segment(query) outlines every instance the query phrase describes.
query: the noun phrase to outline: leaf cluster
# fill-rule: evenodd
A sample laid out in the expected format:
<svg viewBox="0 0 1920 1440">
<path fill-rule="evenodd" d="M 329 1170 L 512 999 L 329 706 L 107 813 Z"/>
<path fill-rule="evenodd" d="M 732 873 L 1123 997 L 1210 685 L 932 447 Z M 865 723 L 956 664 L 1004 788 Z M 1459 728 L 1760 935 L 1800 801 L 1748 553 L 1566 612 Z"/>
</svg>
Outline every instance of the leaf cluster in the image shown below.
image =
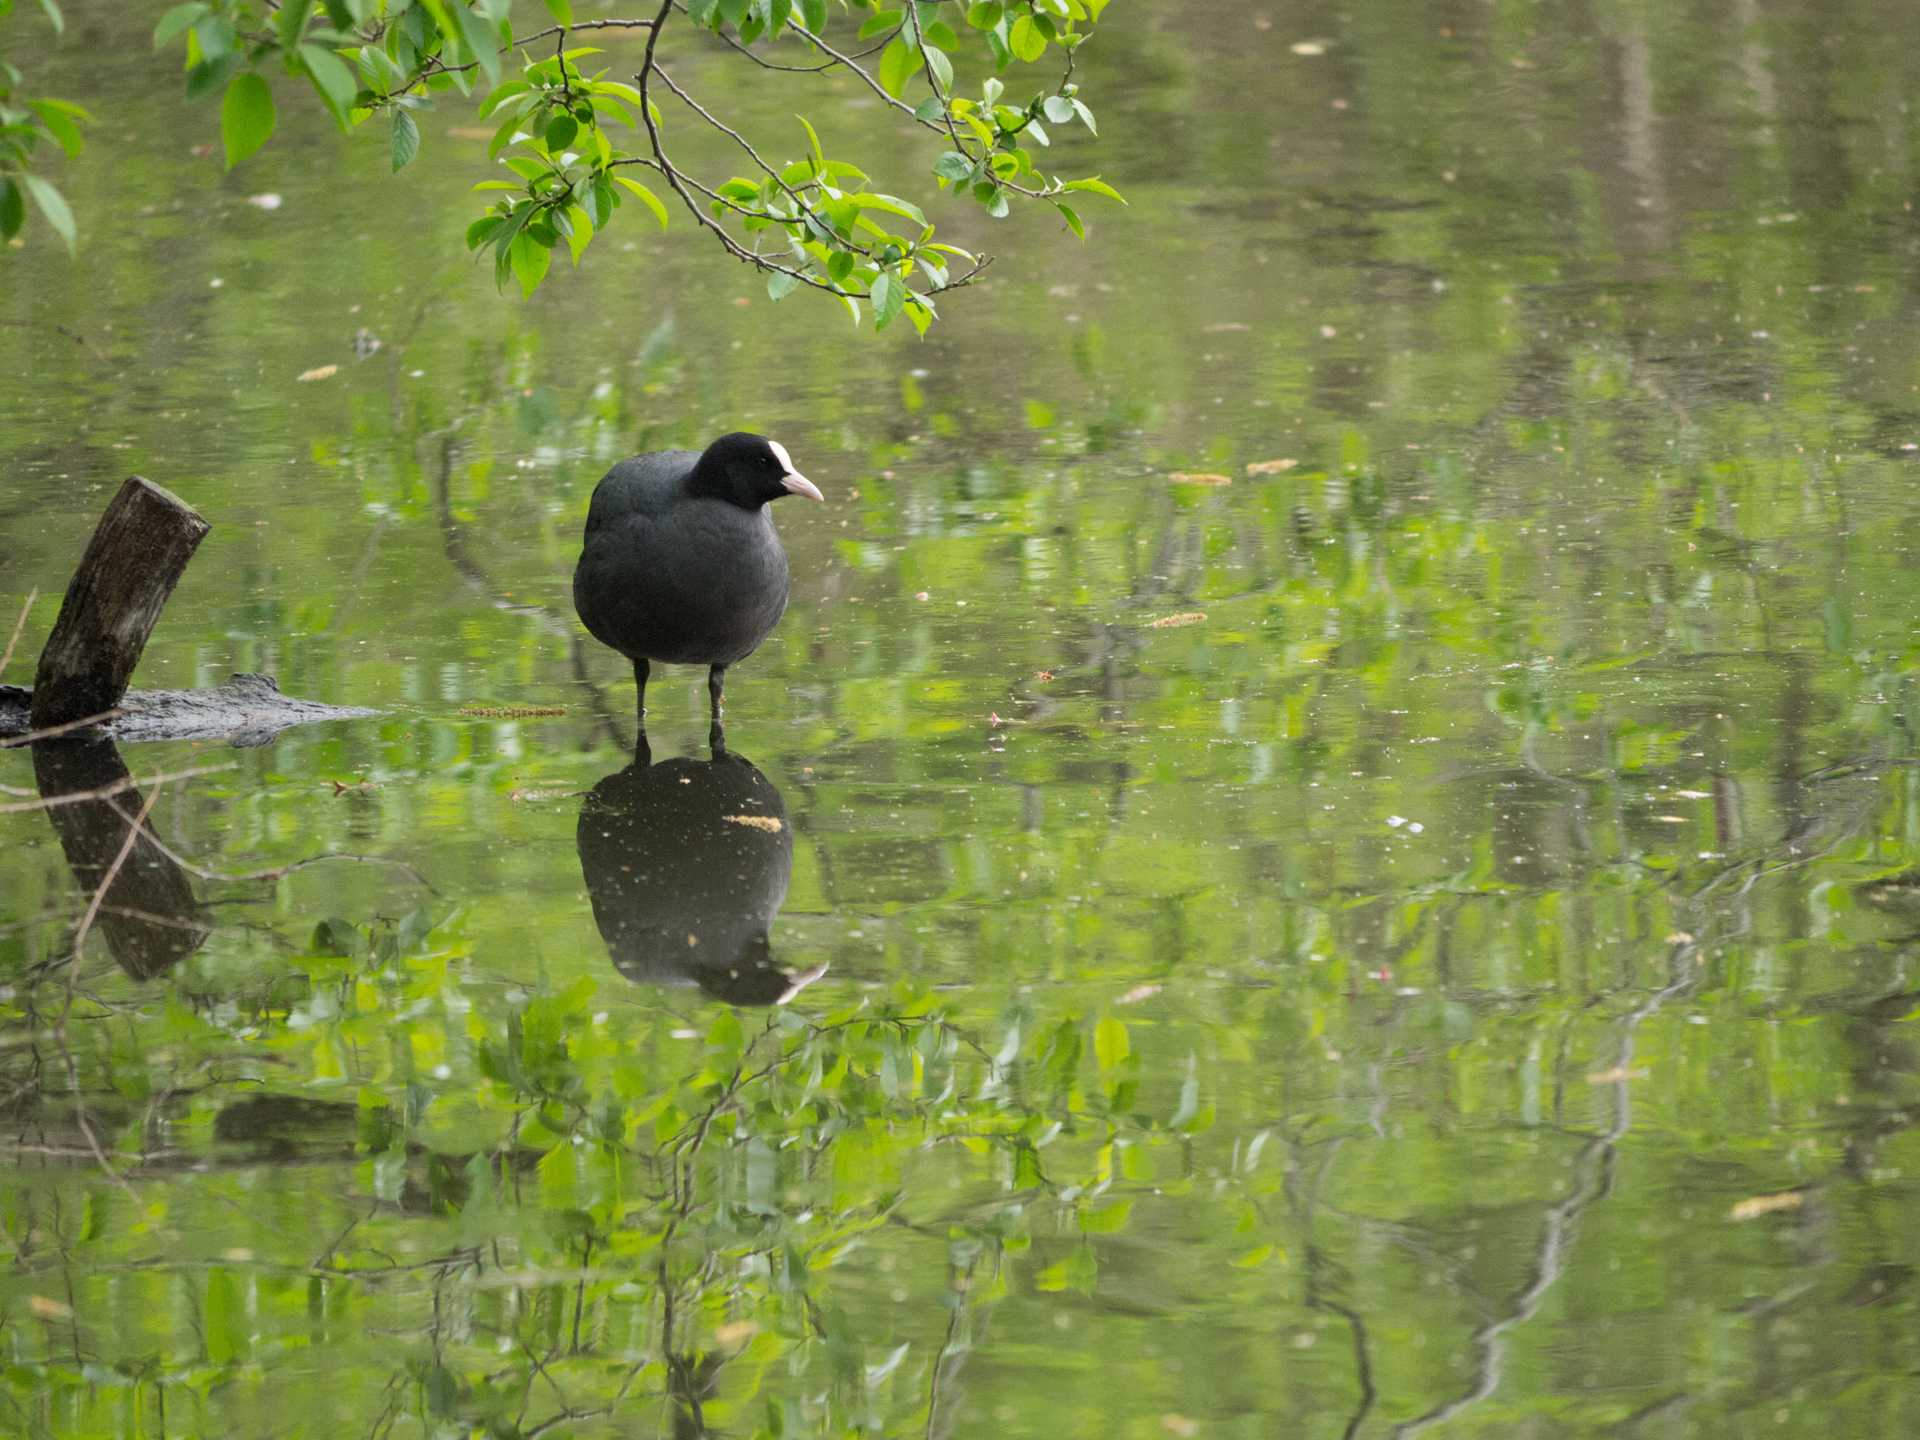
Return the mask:
<svg viewBox="0 0 1920 1440">
<path fill-rule="evenodd" d="M 84 108 L 69 101 L 23 93 L 25 77 L 0 48 L 0 242 L 13 240 L 24 226 L 29 198 L 72 253 L 76 240 L 76 228 L 70 206 L 57 186 L 32 168 L 40 147 L 49 143 L 71 157 L 80 153 L 84 143 L 80 126 L 93 118 Z M 64 15 L 56 0 L 39 0 L 39 6 L 56 35 L 64 32 Z M 0 0 L 0 25 L 11 18 L 15 0 Z"/>
<path fill-rule="evenodd" d="M 386 117 L 395 172 L 415 161 L 422 143 L 418 113 L 446 91 L 478 99 L 480 117 L 497 123 L 488 157 L 512 178 L 487 178 L 474 187 L 499 196 L 466 233 L 468 249 L 491 255 L 498 285 L 512 277 L 529 297 L 547 277 L 553 253 L 564 243 L 575 263 L 628 199 L 635 199 L 664 228 L 673 198 L 735 258 L 764 272 L 775 301 L 804 286 L 835 296 L 857 322 L 867 310 L 879 329 L 904 314 L 922 335 L 937 316 L 935 296 L 969 283 L 988 259 L 939 240 L 920 203 L 877 187 L 856 160 L 828 154 L 813 123 L 799 116 L 807 147 L 798 157 L 773 161 L 670 77 L 658 58 L 662 33 L 676 26 L 708 32 L 753 63 L 777 70 L 849 70 L 906 119 L 941 138 L 928 164 L 934 189 L 969 195 L 994 219 L 1007 216 L 1014 198 L 1047 200 L 1079 237 L 1085 224 L 1063 196 L 1076 191 L 1121 198 L 1099 177 L 1068 179 L 1043 173 L 1035 158 L 1051 144 L 1048 126 L 1097 125 L 1073 78 L 1073 58 L 1109 0 L 917 0 L 896 9 L 874 0 L 701 0 L 662 4 L 654 14 L 575 21 L 570 0 L 545 0 L 553 24 L 517 33 L 506 0 L 190 0 L 167 11 L 154 32 L 156 46 L 183 45 L 188 95 L 220 95 L 221 132 L 230 168 L 258 150 L 275 132 L 276 100 L 266 75 L 275 66 L 305 83 L 344 130 Z M 667 150 L 661 91 L 671 91 L 692 121 L 728 136 L 750 163 L 749 172 L 709 183 L 675 165 Z M 645 57 L 632 83 L 580 65 L 600 50 L 570 43 L 585 29 L 647 34 Z M 1051 57 L 1062 60 L 1060 78 L 1010 104 L 1000 72 Z M 762 52 L 785 39 L 823 58 L 809 67 L 773 63 Z M 975 96 L 957 91 L 956 65 L 969 59 L 992 69 Z M 830 25 L 855 22 L 858 51 L 844 52 L 825 36 Z M 643 168 L 665 183 L 668 198 L 630 173 Z M 517 48 L 520 72 L 504 78 Z"/>
</svg>

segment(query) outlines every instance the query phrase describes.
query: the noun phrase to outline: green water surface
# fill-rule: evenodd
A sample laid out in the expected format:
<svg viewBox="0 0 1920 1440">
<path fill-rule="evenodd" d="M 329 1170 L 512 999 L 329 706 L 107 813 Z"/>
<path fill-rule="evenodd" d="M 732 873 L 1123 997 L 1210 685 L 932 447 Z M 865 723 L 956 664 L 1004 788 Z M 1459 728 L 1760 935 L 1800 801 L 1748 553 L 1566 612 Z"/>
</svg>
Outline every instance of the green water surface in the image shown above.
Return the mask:
<svg viewBox="0 0 1920 1440">
<path fill-rule="evenodd" d="M 467 106 L 440 104 L 412 170 L 389 179 L 384 131 L 341 140 L 288 83 L 276 140 L 223 174 L 214 106 L 189 104 L 146 40 L 160 4 L 81 3 L 37 80 L 100 116 L 87 152 L 58 173 L 84 229 L 77 261 L 44 232 L 0 261 L 0 625 L 40 590 L 5 680 L 23 685 L 98 511 L 130 472 L 178 490 L 214 523 L 145 652 L 141 686 L 207 686 L 240 669 L 379 717 L 291 729 L 270 743 L 125 746 L 147 889 L 81 921 L 127 830 L 105 801 L 32 810 L 49 762 L 0 751 L 0 1433 L 25 1436 L 1890 1437 L 1920 1433 L 1920 975 L 1920 747 L 1913 732 L 1920 605 L 1920 10 L 1889 0 L 1113 4 L 1078 67 L 1102 135 L 1057 134 L 1054 165 L 1119 185 L 1080 245 L 1052 217 L 935 203 L 942 229 L 997 261 L 922 343 L 901 325 L 876 338 L 802 295 L 778 305 L 683 216 L 662 236 L 634 208 L 527 304 L 460 252 L 487 146 Z M 567 587 L 589 493 L 613 459 L 739 427 L 774 434 L 829 498 L 775 507 L 796 579 L 780 629 L 728 678 L 728 758 L 709 760 L 703 673 L 655 671 L 649 770 L 634 770 L 631 676 L 573 620 Z M 889 190 L 919 194 L 934 156 L 850 80 L 770 74 L 670 31 L 674 73 L 791 159 L 805 113 Z M 118 772 L 96 751 L 50 782 L 83 791 Z M 725 152 L 686 129 L 685 159 L 727 174 Z"/>
</svg>

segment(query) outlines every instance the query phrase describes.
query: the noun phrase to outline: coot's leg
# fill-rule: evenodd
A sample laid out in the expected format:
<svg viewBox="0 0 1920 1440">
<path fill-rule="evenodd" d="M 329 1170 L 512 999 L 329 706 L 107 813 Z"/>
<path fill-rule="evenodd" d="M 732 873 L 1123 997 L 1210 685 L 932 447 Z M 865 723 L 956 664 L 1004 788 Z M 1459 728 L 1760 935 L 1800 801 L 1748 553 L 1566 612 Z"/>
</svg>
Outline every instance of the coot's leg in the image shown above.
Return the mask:
<svg viewBox="0 0 1920 1440">
<path fill-rule="evenodd" d="M 633 660 L 634 673 L 636 685 L 636 711 L 638 722 L 644 731 L 646 709 L 644 701 L 645 691 L 650 672 L 650 665 L 647 659 L 642 658 Z"/>
<path fill-rule="evenodd" d="M 711 723 L 709 739 L 711 758 L 717 760 L 725 756 L 727 752 L 723 725 L 716 714 Z"/>
<path fill-rule="evenodd" d="M 722 710 L 724 675 L 727 667 L 723 663 L 710 666 L 708 685 L 712 716 L 717 722 Z"/>
</svg>

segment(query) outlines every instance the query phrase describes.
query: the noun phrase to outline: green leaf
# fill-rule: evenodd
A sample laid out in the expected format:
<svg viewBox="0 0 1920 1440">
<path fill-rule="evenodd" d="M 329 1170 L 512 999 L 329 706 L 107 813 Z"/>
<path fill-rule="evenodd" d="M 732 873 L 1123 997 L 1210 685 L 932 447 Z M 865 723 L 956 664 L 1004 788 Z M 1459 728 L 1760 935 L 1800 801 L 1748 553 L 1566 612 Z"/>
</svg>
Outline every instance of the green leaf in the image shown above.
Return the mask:
<svg viewBox="0 0 1920 1440">
<path fill-rule="evenodd" d="M 572 142 L 579 130 L 579 124 L 570 113 L 562 112 L 554 116 L 548 124 L 543 138 L 547 149 L 556 155 Z"/>
<path fill-rule="evenodd" d="M 193 38 L 205 60 L 212 62 L 226 58 L 234 52 L 238 39 L 234 24 L 223 15 L 210 14 L 200 19 L 193 28 Z"/>
<path fill-rule="evenodd" d="M 1063 202 L 1054 201 L 1055 207 L 1063 217 L 1074 234 L 1082 240 L 1086 239 L 1084 225 L 1076 211 Z"/>
<path fill-rule="evenodd" d="M 836 284 L 844 284 L 854 268 L 855 257 L 850 251 L 836 250 L 829 257 L 827 267 L 829 278 Z"/>
<path fill-rule="evenodd" d="M 1124 205 L 1127 203 L 1122 195 L 1110 185 L 1096 177 L 1067 182 L 1062 188 L 1067 191 L 1084 191 L 1099 194 L 1118 201 Z"/>
<path fill-rule="evenodd" d="M 925 214 L 918 206 L 898 197 L 878 192 L 863 192 L 845 197 L 847 203 L 861 210 L 877 210 L 910 219 L 921 226 L 926 224 Z"/>
<path fill-rule="evenodd" d="M 1093 114 L 1079 99 L 1075 98 L 1071 100 L 1072 108 L 1091 134 L 1098 135 Z"/>
<path fill-rule="evenodd" d="M 454 10 L 461 36 L 476 60 L 490 85 L 499 83 L 500 57 L 499 38 L 496 28 L 480 15 L 464 5 L 456 4 Z"/>
<path fill-rule="evenodd" d="M 1004 15 L 1004 7 L 1000 0 L 978 0 L 969 5 L 966 12 L 966 21 L 970 27 L 980 30 L 992 30 L 1000 23 Z"/>
<path fill-rule="evenodd" d="M 246 1354 L 248 1339 L 245 1317 L 245 1304 L 239 1290 L 239 1284 L 231 1270 L 221 1267 L 209 1272 L 202 1322 L 207 1359 L 213 1366 L 225 1366 Z"/>
<path fill-rule="evenodd" d="M 545 0 L 546 6 L 556 22 L 565 26 L 570 26 L 573 22 L 570 0 Z"/>
<path fill-rule="evenodd" d="M 298 54 L 317 92 L 343 129 L 349 124 L 348 118 L 358 91 L 358 84 L 350 68 L 335 52 L 321 45 L 306 42 L 300 46 Z"/>
<path fill-rule="evenodd" d="M 154 31 L 153 44 L 156 49 L 171 43 L 191 28 L 203 17 L 210 13 L 210 6 L 201 0 L 192 0 L 192 3 L 176 5 L 162 16 Z"/>
<path fill-rule="evenodd" d="M 17 234 L 24 222 L 24 195 L 12 178 L 0 176 L 0 239 L 8 239 Z"/>
<path fill-rule="evenodd" d="M 931 307 L 915 299 L 910 299 L 905 308 L 905 313 L 919 335 L 924 337 L 935 316 Z"/>
<path fill-rule="evenodd" d="M 1031 14 L 1022 16 L 1013 23 L 1009 34 L 1008 43 L 1013 54 L 1024 62 L 1032 63 L 1040 59 L 1047 49 L 1047 37 L 1036 22 L 1035 17 Z"/>
<path fill-rule="evenodd" d="M 818 175 L 825 170 L 826 163 L 822 147 L 814 127 L 804 116 L 795 115 L 807 133 L 814 167 L 814 174 Z"/>
<path fill-rule="evenodd" d="M 818 35 L 825 25 L 827 17 L 826 0 L 799 0 L 806 30 Z"/>
<path fill-rule="evenodd" d="M 1124 1229 L 1129 1219 L 1132 1206 L 1132 1200 L 1121 1200 L 1112 1204 L 1096 1208 L 1090 1207 L 1080 1210 L 1078 1214 L 1079 1227 L 1083 1233 L 1116 1233 Z"/>
<path fill-rule="evenodd" d="M 1102 1070 L 1112 1070 L 1128 1057 L 1130 1051 L 1130 1043 L 1126 1025 L 1116 1017 L 1110 1015 L 1102 1018 L 1096 1027 L 1094 1039 L 1096 1055 Z"/>
<path fill-rule="evenodd" d="M 937 160 L 933 168 L 936 175 L 943 179 L 957 183 L 964 183 L 973 173 L 973 160 L 963 152 L 950 150 L 942 154 Z"/>
<path fill-rule="evenodd" d="M 905 11 L 896 8 L 877 12 L 862 24 L 857 33 L 857 38 L 862 41 L 898 28 L 904 23 Z"/>
<path fill-rule="evenodd" d="M 917 55 L 902 37 L 896 36 L 883 51 L 878 68 L 878 79 L 884 90 L 895 99 L 899 98 L 918 67 Z"/>
<path fill-rule="evenodd" d="M 669 216 L 666 208 L 655 194 L 643 185 L 624 176 L 614 176 L 615 182 L 638 197 L 655 216 L 662 230 L 667 229 Z"/>
<path fill-rule="evenodd" d="M 800 285 L 801 281 L 797 275 L 784 271 L 769 271 L 767 282 L 767 292 L 770 299 L 775 302 L 782 300 Z"/>
<path fill-rule="evenodd" d="M 935 46 L 928 44 L 922 48 L 922 53 L 937 83 L 938 89 L 942 94 L 951 90 L 953 81 L 953 68 L 950 60 L 944 51 Z"/>
<path fill-rule="evenodd" d="M 901 311 L 904 306 L 906 297 L 906 287 L 891 271 L 882 271 L 875 279 L 871 287 L 871 301 L 873 306 L 876 331 L 884 329 Z"/>
<path fill-rule="evenodd" d="M 257 74 L 247 72 L 234 77 L 226 89 L 221 108 L 221 128 L 228 170 L 258 150 L 272 134 L 275 123 L 274 101 L 266 81 Z"/>
<path fill-rule="evenodd" d="M 417 123 L 409 111 L 396 107 L 393 112 L 391 143 L 392 170 L 396 173 L 413 160 L 418 153 L 420 138 Z"/>
<path fill-rule="evenodd" d="M 545 277 L 551 262 L 552 251 L 524 229 L 512 242 L 510 249 L 510 261 L 513 272 L 521 286 L 524 298 L 532 295 Z"/>
<path fill-rule="evenodd" d="M 283 49 L 291 51 L 296 48 L 305 29 L 313 0 L 282 0 L 282 4 L 274 16 L 275 29 Z"/>
<path fill-rule="evenodd" d="M 84 140 L 72 116 L 60 108 L 45 101 L 29 101 L 28 106 L 36 115 L 68 156 L 76 155 L 84 147 Z"/>
<path fill-rule="evenodd" d="M 1043 103 L 1043 112 L 1048 120 L 1057 124 L 1066 124 L 1076 117 L 1071 98 L 1061 95 L 1051 95 L 1046 97 Z"/>
<path fill-rule="evenodd" d="M 465 238 L 467 247 L 470 251 L 478 249 L 492 238 L 506 221 L 505 217 L 499 214 L 488 214 L 474 221 L 467 229 Z"/>
<path fill-rule="evenodd" d="M 48 17 L 56 34 L 63 34 L 65 26 L 63 14 L 55 0 L 40 0 L 41 7 Z"/>
<path fill-rule="evenodd" d="M 748 13 L 750 0 L 719 0 L 719 10 L 722 21 L 738 29 L 744 21 Z"/>
</svg>

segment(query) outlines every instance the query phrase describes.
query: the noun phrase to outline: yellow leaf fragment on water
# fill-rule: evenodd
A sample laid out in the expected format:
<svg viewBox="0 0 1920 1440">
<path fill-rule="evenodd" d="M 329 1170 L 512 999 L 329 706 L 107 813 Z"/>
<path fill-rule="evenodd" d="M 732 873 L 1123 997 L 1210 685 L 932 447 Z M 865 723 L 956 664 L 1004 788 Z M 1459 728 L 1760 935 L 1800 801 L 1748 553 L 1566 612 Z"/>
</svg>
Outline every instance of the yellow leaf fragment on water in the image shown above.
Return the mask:
<svg viewBox="0 0 1920 1440">
<path fill-rule="evenodd" d="M 1153 983 L 1144 983 L 1131 988 L 1116 999 L 1115 1003 L 1119 1005 L 1130 1005 L 1147 999 L 1161 992 L 1163 986 Z"/>
<path fill-rule="evenodd" d="M 1607 1084 L 1636 1079 L 1645 1078 L 1649 1072 L 1645 1068 L 1630 1069 L 1623 1067 L 1615 1067 L 1608 1070 L 1587 1074 L 1586 1079 L 1589 1084 Z"/>
<path fill-rule="evenodd" d="M 732 824 L 749 827 L 771 833 L 779 833 L 783 828 L 783 821 L 773 816 L 739 814 L 722 816 L 725 821 Z"/>
<path fill-rule="evenodd" d="M 1229 486 L 1232 482 L 1230 476 L 1215 472 L 1172 472 L 1169 476 L 1169 480 L 1174 483 L 1213 487 Z"/>
<path fill-rule="evenodd" d="M 28 1300 L 29 1309 L 36 1317 L 47 1320 L 62 1320 L 71 1318 L 73 1311 L 67 1304 L 51 1297 L 39 1295 L 29 1295 Z"/>
<path fill-rule="evenodd" d="M 1250 463 L 1245 466 L 1245 473 L 1250 476 L 1256 476 L 1283 473 L 1297 467 L 1299 461 L 1295 458 L 1288 457 Z"/>
<path fill-rule="evenodd" d="M 1234 1267 L 1245 1269 L 1256 1268 L 1272 1257 L 1276 1248 L 1273 1244 L 1264 1244 L 1253 1248 L 1235 1257 L 1231 1262 Z"/>
<path fill-rule="evenodd" d="M 1167 1432 L 1183 1440 L 1190 1440 L 1199 1433 L 1200 1427 L 1198 1422 L 1181 1414 L 1169 1412 L 1161 1417 L 1161 1426 Z"/>
<path fill-rule="evenodd" d="M 1308 57 L 1313 57 L 1325 54 L 1327 47 L 1326 42 L 1315 39 L 1294 42 L 1290 47 L 1291 52 L 1296 55 Z"/>
<path fill-rule="evenodd" d="M 1692 799 L 1702 799 L 1711 798 L 1711 792 L 1688 789 L 1683 789 L 1674 792 L 1679 798 Z"/>
<path fill-rule="evenodd" d="M 1208 618 L 1205 613 L 1196 611 L 1179 613 L 1162 617 L 1149 622 L 1149 628 L 1175 628 L 1203 622 Z"/>
<path fill-rule="evenodd" d="M 310 382 L 328 379 L 338 373 L 339 368 L 338 364 L 328 364 L 306 370 L 296 377 L 298 382 Z"/>
<path fill-rule="evenodd" d="M 1688 823 L 1687 817 L 1675 815 L 1668 815 L 1664 814 L 1655 816 L 1652 818 L 1661 823 L 1676 824 L 1684 824 Z"/>
<path fill-rule="evenodd" d="M 758 1333 L 759 1327 L 755 1322 L 748 1320 L 739 1320 L 722 1325 L 715 1331 L 714 1339 L 720 1346 L 730 1348 L 744 1343 Z"/>
<path fill-rule="evenodd" d="M 1796 1190 L 1759 1195 L 1740 1201 L 1731 1207 L 1728 1219 L 1735 1221 L 1744 1221 L 1777 1212 L 1800 1209 L 1804 1202 L 1804 1192 Z"/>
</svg>

